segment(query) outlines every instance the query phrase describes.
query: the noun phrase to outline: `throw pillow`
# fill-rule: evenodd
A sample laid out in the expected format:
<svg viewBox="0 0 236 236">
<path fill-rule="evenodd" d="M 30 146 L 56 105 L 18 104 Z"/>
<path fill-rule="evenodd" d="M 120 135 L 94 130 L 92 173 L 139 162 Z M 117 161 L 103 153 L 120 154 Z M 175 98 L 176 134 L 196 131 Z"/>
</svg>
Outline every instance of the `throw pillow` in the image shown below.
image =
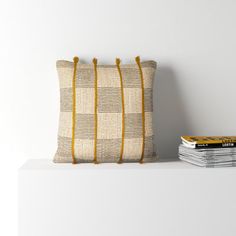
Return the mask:
<svg viewBox="0 0 236 236">
<path fill-rule="evenodd" d="M 85 64 L 79 63 L 79 58 L 75 57 L 73 62 L 62 60 L 57 61 L 57 69 L 59 78 L 60 90 L 60 113 L 58 137 L 58 148 L 54 158 L 54 162 L 70 162 L 74 163 L 91 162 L 97 163 L 106 162 L 137 162 L 152 161 L 156 159 L 153 150 L 153 127 L 152 123 L 153 105 L 152 92 L 153 94 L 153 83 L 156 67 L 156 61 L 145 61 L 141 62 L 139 57 L 135 57 L 135 64 L 121 64 L 121 60 L 117 58 L 115 65 L 100 65 L 95 58 L 91 64 Z"/>
</svg>

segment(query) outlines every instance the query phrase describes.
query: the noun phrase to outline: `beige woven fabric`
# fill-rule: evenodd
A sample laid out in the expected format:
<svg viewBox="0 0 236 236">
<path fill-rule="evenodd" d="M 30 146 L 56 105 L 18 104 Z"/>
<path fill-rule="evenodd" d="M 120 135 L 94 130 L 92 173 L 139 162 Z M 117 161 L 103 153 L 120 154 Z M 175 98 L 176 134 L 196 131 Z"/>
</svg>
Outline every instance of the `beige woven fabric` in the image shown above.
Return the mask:
<svg viewBox="0 0 236 236">
<path fill-rule="evenodd" d="M 99 65 L 98 62 L 97 69 L 97 144 L 97 162 L 118 162 L 120 157 L 122 138 L 122 104 L 120 76 L 116 65 Z M 93 64 L 79 64 L 77 65 L 76 88 L 76 106 L 74 142 L 74 150 L 76 162 L 92 162 L 94 158 L 94 134 L 95 130 L 94 113 L 94 80 L 95 74 Z M 123 154 L 122 158 L 124 162 L 139 161 L 141 157 L 143 137 L 142 120 L 142 92 L 139 67 L 135 64 L 130 64 L 120 65 L 123 82 L 124 106 L 124 139 Z M 57 69 L 59 77 L 60 89 L 60 113 L 58 137 L 58 148 L 54 158 L 54 162 L 72 162 L 72 125 L 73 95 L 72 84 L 74 68 L 73 62 L 59 60 L 57 63 Z M 152 96 L 153 88 L 153 83 L 156 67 L 156 61 L 146 61 L 141 63 L 143 75 L 144 89 L 144 110 L 145 120 L 144 161 L 152 161 L 156 159 L 156 155 L 153 154 L 153 128 L 152 124 L 153 102 Z"/>
</svg>

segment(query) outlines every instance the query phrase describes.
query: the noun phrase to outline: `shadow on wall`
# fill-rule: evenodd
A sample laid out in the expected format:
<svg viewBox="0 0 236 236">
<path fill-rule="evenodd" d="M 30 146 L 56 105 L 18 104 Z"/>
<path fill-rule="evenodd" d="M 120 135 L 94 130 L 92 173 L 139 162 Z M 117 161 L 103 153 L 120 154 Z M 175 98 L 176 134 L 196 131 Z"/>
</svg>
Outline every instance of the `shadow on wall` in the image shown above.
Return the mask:
<svg viewBox="0 0 236 236">
<path fill-rule="evenodd" d="M 189 126 L 187 116 L 184 105 L 180 90 L 179 90 L 177 77 L 172 69 L 166 66 L 162 67 L 158 67 L 154 84 L 154 93 L 153 97 L 154 101 L 154 122 L 155 144 L 160 161 L 164 161 L 170 159 L 178 159 L 178 146 L 181 141 L 180 136 L 192 133 Z"/>
</svg>

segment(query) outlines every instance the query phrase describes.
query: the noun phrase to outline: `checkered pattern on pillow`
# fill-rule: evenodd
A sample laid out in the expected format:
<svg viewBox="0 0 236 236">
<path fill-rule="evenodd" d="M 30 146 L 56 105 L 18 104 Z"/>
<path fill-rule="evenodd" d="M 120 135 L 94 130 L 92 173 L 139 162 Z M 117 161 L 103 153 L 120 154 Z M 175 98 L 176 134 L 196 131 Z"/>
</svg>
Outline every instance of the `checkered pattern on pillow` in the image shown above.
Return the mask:
<svg viewBox="0 0 236 236">
<path fill-rule="evenodd" d="M 85 162 L 93 162 L 96 154 L 96 162 L 117 162 L 121 161 L 125 162 L 140 161 L 151 161 L 155 159 L 153 152 L 153 129 L 152 125 L 153 103 L 152 95 L 153 91 L 153 81 L 156 68 L 156 61 L 147 61 L 133 64 L 107 65 L 101 65 L 98 63 L 95 69 L 94 64 L 75 64 L 69 61 L 59 60 L 57 64 L 60 86 L 60 115 L 58 137 L 58 148 L 54 158 L 55 162 L 74 162 L 78 163 Z M 95 119 L 95 103 L 97 106 Z M 123 93 L 123 105 L 122 102 L 122 91 Z M 143 77 L 143 82 L 141 78 L 141 72 Z M 74 76 L 74 87 L 73 89 L 73 78 Z"/>
</svg>

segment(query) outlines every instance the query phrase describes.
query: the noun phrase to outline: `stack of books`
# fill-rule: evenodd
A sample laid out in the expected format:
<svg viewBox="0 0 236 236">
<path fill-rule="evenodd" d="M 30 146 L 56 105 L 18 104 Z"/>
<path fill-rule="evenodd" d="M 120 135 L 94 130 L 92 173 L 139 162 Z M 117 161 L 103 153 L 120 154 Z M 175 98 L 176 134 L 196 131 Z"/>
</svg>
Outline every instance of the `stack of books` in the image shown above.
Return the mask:
<svg viewBox="0 0 236 236">
<path fill-rule="evenodd" d="M 179 158 L 182 160 L 195 165 L 203 167 L 223 167 L 236 166 L 236 136 L 181 136 L 182 143 L 179 147 Z"/>
</svg>

